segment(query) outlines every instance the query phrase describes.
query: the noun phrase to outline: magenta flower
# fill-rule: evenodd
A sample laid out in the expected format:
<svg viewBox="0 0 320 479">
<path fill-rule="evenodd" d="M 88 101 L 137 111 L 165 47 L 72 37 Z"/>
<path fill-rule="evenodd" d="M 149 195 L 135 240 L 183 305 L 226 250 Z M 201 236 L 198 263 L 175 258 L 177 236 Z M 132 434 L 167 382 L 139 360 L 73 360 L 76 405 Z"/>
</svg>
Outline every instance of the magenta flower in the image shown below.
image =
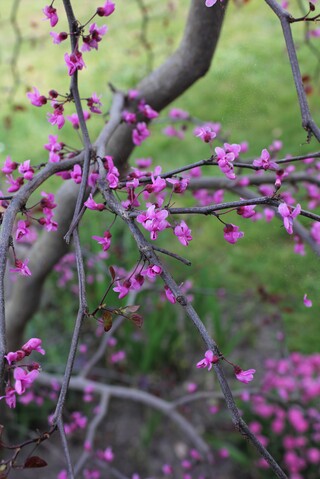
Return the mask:
<svg viewBox="0 0 320 479">
<path fill-rule="evenodd" d="M 215 364 L 219 361 L 219 357 L 216 355 L 214 355 L 213 351 L 209 350 L 207 350 L 203 359 L 197 363 L 196 367 L 199 368 L 205 368 L 207 367 L 209 372 L 212 368 L 213 364 Z"/>
<path fill-rule="evenodd" d="M 311 300 L 307 298 L 307 294 L 305 294 L 303 298 L 304 305 L 308 308 L 312 307 L 312 300 Z"/>
<path fill-rule="evenodd" d="M 74 181 L 76 184 L 80 184 L 82 179 L 82 170 L 80 165 L 78 164 L 76 164 L 71 172 L 71 177 Z"/>
<path fill-rule="evenodd" d="M 114 454 L 111 447 L 107 447 L 103 453 L 103 459 L 107 462 L 112 462 L 114 459 Z"/>
<path fill-rule="evenodd" d="M 254 378 L 253 376 L 256 371 L 255 369 L 243 370 L 238 366 L 235 366 L 234 369 L 235 375 L 237 379 L 238 380 L 246 384 L 252 381 Z"/>
<path fill-rule="evenodd" d="M 203 142 L 208 143 L 212 143 L 212 142 L 216 136 L 216 134 L 211 127 L 207 126 L 202 126 L 204 127 L 197 127 L 195 130 L 195 135 L 200 138 Z"/>
<path fill-rule="evenodd" d="M 16 272 L 22 275 L 23 276 L 31 276 L 31 272 L 27 265 L 29 260 L 27 259 L 23 262 L 20 260 L 16 259 L 15 262 L 15 268 L 10 268 L 11 273 L 12 272 Z"/>
<path fill-rule="evenodd" d="M 256 213 L 254 209 L 255 209 L 256 205 L 248 205 L 244 206 L 241 206 L 237 208 L 237 214 L 242 216 L 245 218 L 249 218 L 255 215 Z M 243 198 L 239 198 L 242 200 L 243 200 Z"/>
<path fill-rule="evenodd" d="M 130 289 L 131 285 L 130 279 L 123 282 L 123 284 L 121 284 L 119 280 L 117 281 L 116 282 L 116 286 L 112 290 L 118 293 L 119 293 L 119 299 L 121 299 L 127 295 Z"/>
<path fill-rule="evenodd" d="M 270 155 L 267 149 L 263 149 L 261 153 L 261 154 L 260 158 L 253 161 L 253 166 L 264 169 L 264 170 L 273 169 L 277 170 L 280 167 L 275 162 L 270 160 Z"/>
<path fill-rule="evenodd" d="M 58 16 L 54 7 L 50 6 L 45 6 L 45 9 L 44 7 L 43 12 L 47 18 L 43 19 L 45 20 L 49 20 L 50 22 L 51 27 L 54 27 L 58 22 Z"/>
<path fill-rule="evenodd" d="M 107 0 L 104 5 L 105 6 L 97 8 L 97 12 L 98 16 L 107 16 L 111 15 L 114 11 L 115 9 L 115 5 L 111 0 Z"/>
<path fill-rule="evenodd" d="M 105 207 L 103 204 L 99 204 L 94 201 L 91 193 L 89 197 L 89 199 L 83 204 L 89 209 L 101 211 L 105 209 Z"/>
<path fill-rule="evenodd" d="M 158 117 L 159 115 L 159 113 L 153 109 L 152 108 L 151 106 L 145 103 L 143 102 L 145 101 L 141 101 L 138 106 L 139 111 L 148 119 L 153 119 Z"/>
<path fill-rule="evenodd" d="M 208 7 L 212 7 L 217 1 L 218 0 L 206 0 L 205 3 L 206 6 Z"/>
<path fill-rule="evenodd" d="M 15 408 L 16 406 L 16 398 L 15 393 L 16 393 L 15 389 L 11 387 L 7 387 L 5 391 L 6 395 L 1 397 L 0 396 L 0 400 L 4 398 L 6 402 L 7 405 L 11 408 Z"/>
<path fill-rule="evenodd" d="M 147 276 L 150 280 L 154 280 L 156 277 L 156 276 L 161 274 L 162 273 L 162 269 L 160 266 L 156 265 L 152 264 L 154 265 L 149 265 L 147 269 L 142 271 L 141 274 L 143 276 Z"/>
<path fill-rule="evenodd" d="M 39 370 L 37 369 L 33 369 L 32 371 L 28 372 L 22 368 L 18 367 L 14 369 L 14 373 L 13 373 L 15 381 L 15 390 L 19 395 L 23 394 L 28 387 L 32 384 L 38 376 L 39 374 Z"/>
<path fill-rule="evenodd" d="M 87 99 L 87 105 L 90 110 L 92 113 L 101 114 L 102 112 L 99 107 L 103 105 L 102 104 L 99 96 L 95 93 L 93 93 L 91 97 Z"/>
<path fill-rule="evenodd" d="M 132 132 L 132 140 L 135 145 L 138 146 L 148 137 L 150 136 L 150 131 L 149 131 L 145 122 L 140 122 L 136 124 L 136 126 Z"/>
<path fill-rule="evenodd" d="M 89 27 L 89 32 L 90 34 L 84 37 L 83 38 L 83 44 L 81 49 L 84 53 L 84 51 L 89 51 L 92 49 L 98 49 L 98 45 L 101 40 L 102 40 L 102 36 L 106 34 L 107 30 L 107 26 L 105 25 L 98 27 L 96 23 L 94 23 Z"/>
<path fill-rule="evenodd" d="M 226 176 L 227 178 L 232 180 L 236 178 L 236 176 L 234 172 L 234 167 L 232 162 L 233 162 L 236 157 L 233 151 L 226 151 L 222 148 L 221 147 L 217 147 L 216 146 L 215 151 L 217 158 L 217 162 L 220 169 Z"/>
<path fill-rule="evenodd" d="M 36 351 L 43 355 L 45 354 L 45 350 L 41 347 L 42 341 L 41 339 L 37 338 L 32 338 L 28 341 L 22 346 L 22 350 L 26 355 L 30 355 L 32 351 Z"/>
<path fill-rule="evenodd" d="M 131 124 L 135 124 L 137 120 L 136 114 L 132 112 L 127 111 L 123 111 L 122 116 L 122 118 L 126 123 Z"/>
<path fill-rule="evenodd" d="M 72 113 L 74 114 L 67 116 L 67 120 L 70 121 L 74 129 L 79 129 L 80 125 L 80 123 L 78 115 L 76 113 Z M 84 119 L 86 122 L 91 117 L 90 113 L 87 111 L 83 111 Z"/>
<path fill-rule="evenodd" d="M 5 161 L 4 164 L 3 168 L 1 168 L 1 171 L 5 174 L 10 174 L 15 170 L 17 169 L 18 165 L 18 163 L 12 161 L 10 156 L 7 156 Z"/>
<path fill-rule="evenodd" d="M 187 188 L 189 184 L 189 179 L 187 178 L 183 178 L 179 179 L 175 178 L 167 178 L 167 182 L 173 185 L 173 192 L 176 193 L 183 193 Z"/>
<path fill-rule="evenodd" d="M 299 215 L 301 211 L 301 207 L 298 203 L 294 209 L 292 207 L 285 203 L 281 203 L 278 207 L 278 211 L 281 216 L 282 216 L 283 220 L 284 226 L 289 235 L 293 233 L 293 220 Z"/>
<path fill-rule="evenodd" d="M 10 174 L 11 175 L 6 175 L 6 183 L 10 185 L 8 189 L 8 192 L 11 193 L 18 191 L 22 185 L 23 185 L 24 181 L 23 177 L 19 177 L 16 179 Z"/>
<path fill-rule="evenodd" d="M 92 239 L 96 240 L 103 248 L 103 251 L 107 251 L 110 247 L 111 243 L 111 239 L 112 235 L 111 234 L 108 230 L 104 232 L 103 237 L 96 236 L 92 236 Z"/>
<path fill-rule="evenodd" d="M 68 34 L 65 32 L 55 33 L 57 32 L 50 32 L 50 35 L 53 39 L 53 43 L 55 44 L 59 44 L 68 38 Z"/>
<path fill-rule="evenodd" d="M 107 172 L 106 178 L 109 183 L 109 188 L 113 189 L 117 188 L 119 181 L 119 173 L 118 169 L 114 165 L 113 159 L 112 156 L 111 156 L 106 155 L 105 158 L 104 168 L 108 171 Z"/>
<path fill-rule="evenodd" d="M 21 173 L 26 180 L 30 180 L 33 178 L 34 172 L 33 168 L 30 165 L 30 160 L 26 160 L 21 164 L 20 165 L 18 169 L 19 173 Z"/>
<path fill-rule="evenodd" d="M 14 352 L 9 352 L 8 354 L 4 356 L 6 359 L 9 365 L 10 365 L 15 362 L 21 361 L 26 355 L 25 351 L 19 350 Z"/>
<path fill-rule="evenodd" d="M 244 236 L 244 233 L 240 231 L 238 226 L 231 224 L 227 224 L 224 228 L 224 239 L 230 243 L 230 244 L 234 244 L 240 239 Z"/>
<path fill-rule="evenodd" d="M 40 94 L 39 90 L 35 87 L 33 87 L 33 94 L 32 92 L 28 92 L 26 96 L 27 96 L 32 105 L 39 107 L 40 107 L 47 103 L 47 99 L 45 96 L 41 95 Z"/>
<path fill-rule="evenodd" d="M 30 225 L 29 222 L 23 220 L 19 220 L 17 226 L 16 234 L 15 237 L 17 241 L 21 240 L 24 236 L 26 236 L 30 233 L 29 229 Z"/>
<path fill-rule="evenodd" d="M 190 114 L 186 111 L 178 108 L 172 108 L 170 111 L 168 116 L 173 119 L 180 120 L 185 120 L 190 118 Z"/>
<path fill-rule="evenodd" d="M 177 225 L 174 229 L 174 233 L 177 237 L 181 244 L 185 246 L 188 246 L 189 242 L 192 240 L 191 231 L 185 222 L 186 221 L 181 221 L 180 225 Z"/>
<path fill-rule="evenodd" d="M 59 130 L 60 129 L 64 126 L 65 120 L 63 115 L 64 109 L 63 105 L 60 104 L 55 102 L 52 102 L 52 107 L 54 108 L 53 113 L 48 113 L 47 116 L 49 122 L 53 125 L 57 125 Z"/>
<path fill-rule="evenodd" d="M 174 304 L 176 303 L 176 299 L 173 293 L 170 288 L 166 285 L 165 286 L 165 293 L 166 297 L 170 303 Z"/>
<path fill-rule="evenodd" d="M 170 223 L 166 219 L 168 215 L 168 210 L 156 210 L 154 205 L 150 205 L 147 210 L 147 211 L 140 214 L 136 217 L 137 222 L 142 224 L 145 229 L 150 232 L 150 237 L 152 240 L 156 240 L 159 232 L 169 227 L 170 227 Z"/>
<path fill-rule="evenodd" d="M 64 56 L 66 64 L 68 68 L 68 72 L 69 76 L 72 76 L 77 70 L 81 70 L 86 66 L 83 60 L 81 51 L 75 50 L 70 56 L 67 52 Z"/>
</svg>

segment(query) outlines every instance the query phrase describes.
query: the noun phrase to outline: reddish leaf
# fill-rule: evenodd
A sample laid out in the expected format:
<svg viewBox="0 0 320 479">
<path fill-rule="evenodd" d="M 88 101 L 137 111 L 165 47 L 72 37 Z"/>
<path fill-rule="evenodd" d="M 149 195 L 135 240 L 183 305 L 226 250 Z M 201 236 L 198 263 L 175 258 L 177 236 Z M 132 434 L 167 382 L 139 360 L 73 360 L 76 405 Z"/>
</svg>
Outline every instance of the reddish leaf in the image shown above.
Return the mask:
<svg viewBox="0 0 320 479">
<path fill-rule="evenodd" d="M 115 280 L 116 274 L 114 268 L 111 266 L 110 265 L 109 270 L 110 274 L 113 281 Z"/>
<path fill-rule="evenodd" d="M 38 456 L 30 456 L 26 461 L 24 465 L 24 468 L 38 468 L 45 467 L 48 465 L 47 462 Z"/>
<path fill-rule="evenodd" d="M 104 311 L 102 318 L 103 318 L 104 330 L 106 332 L 107 332 L 111 329 L 112 325 L 112 313 L 108 311 Z"/>
<path fill-rule="evenodd" d="M 129 318 L 136 326 L 140 328 L 143 324 L 143 317 L 141 315 L 137 314 L 132 314 Z"/>
</svg>

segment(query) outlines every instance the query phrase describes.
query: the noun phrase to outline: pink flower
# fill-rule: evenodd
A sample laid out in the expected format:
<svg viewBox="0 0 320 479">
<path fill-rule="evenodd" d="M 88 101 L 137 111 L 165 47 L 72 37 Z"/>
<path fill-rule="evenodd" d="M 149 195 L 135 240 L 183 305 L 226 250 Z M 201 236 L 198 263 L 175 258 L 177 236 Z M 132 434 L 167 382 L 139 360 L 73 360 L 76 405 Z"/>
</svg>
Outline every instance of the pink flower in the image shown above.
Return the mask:
<svg viewBox="0 0 320 479">
<path fill-rule="evenodd" d="M 17 241 L 21 240 L 21 238 L 30 234 L 30 230 L 29 229 L 30 225 L 28 221 L 20 220 L 19 219 L 17 226 L 16 234 L 15 237 Z"/>
<path fill-rule="evenodd" d="M 19 173 L 21 173 L 26 180 L 30 180 L 33 178 L 34 172 L 33 168 L 30 165 L 30 160 L 26 160 L 20 165 L 18 169 Z"/>
<path fill-rule="evenodd" d="M 238 366 L 235 366 L 234 369 L 235 375 L 237 379 L 238 380 L 246 384 L 252 381 L 254 378 L 253 376 L 256 371 L 255 369 L 243 370 Z"/>
<path fill-rule="evenodd" d="M 37 338 L 31 338 L 28 342 L 23 345 L 21 349 L 23 350 L 26 355 L 30 355 L 32 351 L 36 351 L 43 355 L 45 354 L 45 350 L 41 347 L 42 341 L 41 339 Z"/>
<path fill-rule="evenodd" d="M 165 294 L 167 298 L 170 303 L 174 304 L 176 303 L 176 299 L 173 293 L 170 288 L 166 285 L 165 288 Z"/>
<path fill-rule="evenodd" d="M 185 120 L 189 118 L 190 118 L 190 116 L 188 112 L 178 108 L 172 108 L 170 111 L 168 116 L 173 119 L 180 120 Z"/>
<path fill-rule="evenodd" d="M 177 225 L 174 229 L 174 233 L 177 237 L 181 244 L 185 246 L 188 246 L 189 242 L 192 240 L 191 231 L 187 225 L 184 221 L 181 221 L 180 225 Z"/>
<path fill-rule="evenodd" d="M 90 110 L 92 113 L 101 114 L 102 112 L 99 107 L 103 105 L 102 104 L 99 96 L 95 93 L 93 93 L 91 97 L 87 99 L 87 105 Z"/>
<path fill-rule="evenodd" d="M 68 34 L 65 32 L 55 33 L 57 32 L 50 32 L 50 35 L 53 39 L 53 43 L 55 44 L 59 44 L 68 38 Z"/>
<path fill-rule="evenodd" d="M 112 290 L 119 293 L 119 299 L 121 299 L 127 295 L 130 289 L 131 285 L 130 279 L 123 282 L 123 284 L 121 284 L 119 280 L 117 281 L 116 282 L 116 286 Z"/>
<path fill-rule="evenodd" d="M 218 363 L 219 359 L 220 358 L 216 355 L 214 355 L 213 351 L 209 350 L 207 350 L 203 359 L 197 363 L 196 367 L 199 368 L 205 368 L 207 367 L 209 372 L 212 368 L 213 364 L 214 364 Z"/>
<path fill-rule="evenodd" d="M 285 203 L 281 203 L 278 207 L 278 211 L 281 216 L 282 216 L 283 220 L 284 226 L 289 235 L 293 233 L 293 222 L 294 218 L 299 215 L 301 211 L 301 207 L 299 203 L 294 209 L 290 206 Z"/>
<path fill-rule="evenodd" d="M 150 105 L 144 103 L 144 101 L 141 101 L 138 106 L 139 111 L 148 119 L 153 119 L 158 117 L 159 115 L 160 114 L 153 109 L 152 109 Z"/>
<path fill-rule="evenodd" d="M 94 23 L 89 27 L 89 32 L 90 34 L 84 37 L 83 38 L 83 45 L 81 49 L 83 51 L 90 51 L 92 48 L 97 50 L 99 42 L 102 40 L 102 36 L 106 34 L 107 30 L 107 26 L 105 25 L 98 27 L 96 23 Z"/>
<path fill-rule="evenodd" d="M 104 5 L 105 6 L 97 8 L 97 12 L 98 16 L 107 16 L 111 15 L 114 11 L 115 9 L 115 5 L 111 0 L 107 0 Z"/>
<path fill-rule="evenodd" d="M 80 125 L 80 123 L 78 115 L 75 113 L 71 114 L 73 115 L 67 116 L 67 120 L 71 122 L 74 129 L 79 129 Z M 84 111 L 83 114 L 84 116 L 84 120 L 87 121 L 91 116 L 89 112 L 88 111 Z"/>
<path fill-rule="evenodd" d="M 13 373 L 15 381 L 15 391 L 20 395 L 24 393 L 25 391 L 39 375 L 39 370 L 37 369 L 33 369 L 32 371 L 28 372 L 22 368 L 18 367 L 14 369 L 14 373 Z"/>
<path fill-rule="evenodd" d="M 304 305 L 308 308 L 312 307 L 312 300 L 311 300 L 307 298 L 307 294 L 305 294 L 303 299 Z"/>
<path fill-rule="evenodd" d="M 208 143 L 212 143 L 212 142 L 216 136 L 216 134 L 211 127 L 207 126 L 202 126 L 204 127 L 199 127 L 195 129 L 195 135 L 200 138 L 203 142 Z"/>
<path fill-rule="evenodd" d="M 12 193 L 18 191 L 23 184 L 24 184 L 24 180 L 23 177 L 19 177 L 16 179 L 14 179 L 12 175 L 6 175 L 6 183 L 10 185 L 8 189 L 8 192 Z"/>
<path fill-rule="evenodd" d="M 146 138 L 150 136 L 150 133 L 145 122 L 138 122 L 132 132 L 132 139 L 133 143 L 137 146 L 141 145 L 141 144 Z"/>
<path fill-rule="evenodd" d="M 92 236 L 92 239 L 96 240 L 103 247 L 103 251 L 107 251 L 110 247 L 111 243 L 111 239 L 112 235 L 111 235 L 110 231 L 106 230 L 103 235 L 103 237 L 96 236 Z"/>
<path fill-rule="evenodd" d="M 267 149 L 263 149 L 260 158 L 253 161 L 253 166 L 264 169 L 264 170 L 273 169 L 277 170 L 279 167 L 276 163 L 270 160 L 270 155 Z"/>
<path fill-rule="evenodd" d="M 0 400 L 4 398 L 5 398 L 6 404 L 11 408 L 15 408 L 16 406 L 16 398 L 15 393 L 16 393 L 15 389 L 11 387 L 7 387 L 5 391 L 6 395 L 1 397 L 0 396 Z"/>
<path fill-rule="evenodd" d="M 4 174 L 10 174 L 15 170 L 17 169 L 18 165 L 18 163 L 12 161 L 10 156 L 7 156 L 3 167 L 1 170 Z"/>
<path fill-rule="evenodd" d="M 11 273 L 12 272 L 16 272 L 22 275 L 23 276 L 31 276 L 31 272 L 27 265 L 29 260 L 27 259 L 23 262 L 20 260 L 16 259 L 15 262 L 15 268 L 10 268 Z"/>
<path fill-rule="evenodd" d="M 217 158 L 217 162 L 220 169 L 226 176 L 227 178 L 232 180 L 236 178 L 236 176 L 234 172 L 234 167 L 232 162 L 234 161 L 235 157 L 236 157 L 234 152 L 225 150 L 221 147 L 217 147 L 216 146 L 215 151 Z"/>
<path fill-rule="evenodd" d="M 187 188 L 189 184 L 189 179 L 187 178 L 183 178 L 179 179 L 175 178 L 168 178 L 166 181 L 171 184 L 173 185 L 173 192 L 176 193 L 183 193 Z"/>
<path fill-rule="evenodd" d="M 76 164 L 71 172 L 71 177 L 74 181 L 76 184 L 80 184 L 82 179 L 82 170 L 80 165 L 78 164 Z"/>
<path fill-rule="evenodd" d="M 156 277 L 156 276 L 161 274 L 162 273 L 162 269 L 160 266 L 156 265 L 152 264 L 154 265 L 149 265 L 147 269 L 142 271 L 141 274 L 143 276 L 147 276 L 150 280 L 154 280 Z"/>
<path fill-rule="evenodd" d="M 105 158 L 104 168 L 108 171 L 107 172 L 106 178 L 109 183 L 109 188 L 113 189 L 117 188 L 119 181 L 119 173 L 118 169 L 114 165 L 113 159 L 112 156 L 111 156 L 106 155 Z"/>
<path fill-rule="evenodd" d="M 122 116 L 122 118 L 126 123 L 131 124 L 135 124 L 137 119 L 135 113 L 127 111 L 123 111 Z"/>
<path fill-rule="evenodd" d="M 114 455 L 111 447 L 107 447 L 109 448 L 106 448 L 103 454 L 103 459 L 107 462 L 112 462 L 114 459 Z"/>
<path fill-rule="evenodd" d="M 26 96 L 27 96 L 32 105 L 39 107 L 40 107 L 47 103 L 47 100 L 45 96 L 41 95 L 40 94 L 39 90 L 35 87 L 33 87 L 33 94 L 32 92 L 28 92 Z"/>
<path fill-rule="evenodd" d="M 54 107 L 53 113 L 48 113 L 47 116 L 49 122 L 53 125 L 57 125 L 58 129 L 60 129 L 64 126 L 65 120 L 63 115 L 64 109 L 63 105 L 60 104 L 55 102 L 52 102 L 53 109 Z"/>
<path fill-rule="evenodd" d="M 68 68 L 68 72 L 69 76 L 72 76 L 77 70 L 81 70 L 86 66 L 83 60 L 81 51 L 75 50 L 70 56 L 67 52 L 64 56 L 66 64 Z"/>
<path fill-rule="evenodd" d="M 245 206 L 241 206 L 237 208 L 237 214 L 242 216 L 245 218 L 249 218 L 255 215 L 256 213 L 254 209 L 255 209 L 256 205 L 249 205 Z M 242 197 L 241 199 L 243 199 Z"/>
<path fill-rule="evenodd" d="M 89 199 L 83 204 L 89 209 L 101 211 L 105 209 L 105 206 L 102 204 L 97 204 L 93 199 L 92 194 L 90 194 L 89 197 Z"/>
<path fill-rule="evenodd" d="M 244 233 L 240 231 L 238 226 L 231 224 L 227 224 L 224 228 L 224 239 L 229 242 L 229 243 L 234 244 L 240 239 L 244 236 Z"/>
<path fill-rule="evenodd" d="M 43 8 L 43 13 L 45 14 L 47 18 L 43 20 L 50 20 L 50 24 L 52 28 L 53 27 L 58 23 L 58 16 L 54 7 L 50 6 L 45 6 L 44 10 Z"/>
<path fill-rule="evenodd" d="M 139 214 L 136 219 L 138 223 L 141 223 L 146 230 L 150 232 L 150 237 L 152 240 L 156 240 L 159 232 L 171 226 L 166 219 L 168 215 L 168 210 L 156 210 L 154 205 L 150 205 L 146 212 Z"/>
<path fill-rule="evenodd" d="M 218 0 L 206 0 L 205 3 L 206 6 L 208 7 L 212 7 L 217 1 Z"/>
<path fill-rule="evenodd" d="M 21 361 L 26 355 L 24 351 L 20 350 L 13 352 L 9 352 L 8 354 L 4 356 L 7 360 L 8 364 L 10 365 L 15 362 Z"/>
</svg>

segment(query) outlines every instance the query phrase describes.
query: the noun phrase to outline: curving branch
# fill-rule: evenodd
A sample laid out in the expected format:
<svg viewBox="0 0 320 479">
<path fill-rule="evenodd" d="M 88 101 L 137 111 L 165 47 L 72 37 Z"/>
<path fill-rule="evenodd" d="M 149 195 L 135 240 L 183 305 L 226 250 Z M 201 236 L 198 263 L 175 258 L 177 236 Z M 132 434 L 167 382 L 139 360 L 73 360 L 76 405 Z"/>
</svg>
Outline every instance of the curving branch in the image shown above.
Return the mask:
<svg viewBox="0 0 320 479">
<path fill-rule="evenodd" d="M 300 108 L 303 128 L 308 132 L 308 139 L 313 134 L 318 141 L 320 141 L 320 129 L 313 119 L 309 107 L 303 84 L 298 60 L 291 29 L 291 23 L 296 21 L 289 12 L 288 12 L 275 0 L 265 0 L 268 5 L 278 17 L 282 26 L 283 34 L 286 43 L 286 47 L 296 88 Z"/>
</svg>

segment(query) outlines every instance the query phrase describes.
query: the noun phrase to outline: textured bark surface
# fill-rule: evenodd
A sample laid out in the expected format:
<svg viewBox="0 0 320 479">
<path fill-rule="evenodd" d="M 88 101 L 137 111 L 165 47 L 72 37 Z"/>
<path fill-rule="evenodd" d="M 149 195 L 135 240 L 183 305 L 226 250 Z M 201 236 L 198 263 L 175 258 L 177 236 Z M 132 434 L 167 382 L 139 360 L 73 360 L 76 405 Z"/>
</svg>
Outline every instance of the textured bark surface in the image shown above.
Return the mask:
<svg viewBox="0 0 320 479">
<path fill-rule="evenodd" d="M 161 66 L 141 81 L 137 87 L 141 95 L 155 110 L 160 111 L 177 98 L 208 71 L 217 45 L 223 21 L 226 5 L 219 2 L 214 8 L 209 9 L 204 6 L 204 1 L 192 0 L 183 38 L 179 47 Z M 56 197 L 58 205 L 55 215 L 55 219 L 59 225 L 58 231 L 53 233 L 44 232 L 34 245 L 29 255 L 30 260 L 29 265 L 33 275 L 29 278 L 19 278 L 15 284 L 6 311 L 8 350 L 18 350 L 23 342 L 23 333 L 26 325 L 38 308 L 45 280 L 56 262 L 68 251 L 68 247 L 63 238 L 71 222 L 79 188 L 73 183 L 68 181 L 60 189 Z M 107 154 L 112 155 L 119 169 L 123 171 L 134 146 L 131 140 L 131 129 L 122 123 L 114 130 L 106 145 L 104 132 L 102 131 L 95 144 L 98 150 L 105 150 Z"/>
</svg>

